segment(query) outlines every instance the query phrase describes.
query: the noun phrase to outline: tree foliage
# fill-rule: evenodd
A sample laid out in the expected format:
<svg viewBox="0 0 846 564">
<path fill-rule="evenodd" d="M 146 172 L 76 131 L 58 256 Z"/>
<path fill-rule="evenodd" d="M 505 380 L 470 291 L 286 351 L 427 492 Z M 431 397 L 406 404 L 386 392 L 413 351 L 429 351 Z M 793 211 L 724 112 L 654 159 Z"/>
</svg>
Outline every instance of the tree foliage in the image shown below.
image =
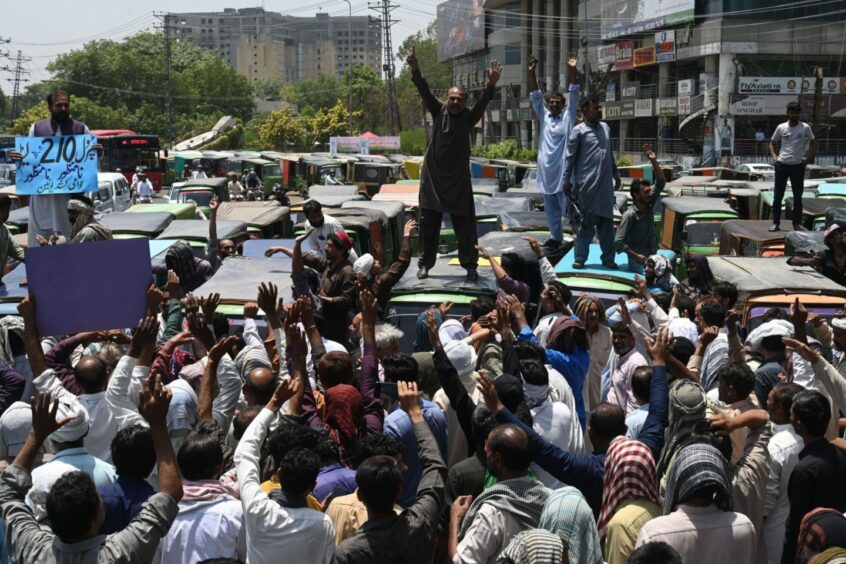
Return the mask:
<svg viewBox="0 0 846 564">
<path fill-rule="evenodd" d="M 304 143 L 306 136 L 306 125 L 302 119 L 291 106 L 286 106 L 279 110 L 271 113 L 258 129 L 259 139 L 264 148 L 282 151 L 288 151 L 294 146 L 299 146 Z"/>
<path fill-rule="evenodd" d="M 79 119 L 86 113 L 102 123 L 86 123 L 93 128 L 128 128 L 141 132 L 165 135 L 169 126 L 165 110 L 165 91 L 164 38 L 162 33 L 145 33 L 134 35 L 120 42 L 103 40 L 88 43 L 82 48 L 59 56 L 46 67 L 54 76 L 47 87 L 67 90 L 72 96 L 71 113 Z M 208 122 L 210 110 L 218 116 L 228 114 L 248 120 L 254 109 L 253 90 L 246 78 L 238 74 L 214 52 L 194 46 L 188 42 L 173 42 L 172 49 L 174 129 L 179 137 L 195 130 L 199 122 Z M 82 108 L 82 99 L 90 102 L 90 107 Z"/>
<path fill-rule="evenodd" d="M 319 110 L 310 118 L 303 118 L 306 122 L 312 141 L 323 143 L 328 143 L 330 137 L 337 136 L 345 136 L 349 134 L 349 113 L 345 104 L 339 100 L 332 108 Z M 360 119 L 362 111 L 355 111 L 353 114 L 353 120 Z"/>
</svg>

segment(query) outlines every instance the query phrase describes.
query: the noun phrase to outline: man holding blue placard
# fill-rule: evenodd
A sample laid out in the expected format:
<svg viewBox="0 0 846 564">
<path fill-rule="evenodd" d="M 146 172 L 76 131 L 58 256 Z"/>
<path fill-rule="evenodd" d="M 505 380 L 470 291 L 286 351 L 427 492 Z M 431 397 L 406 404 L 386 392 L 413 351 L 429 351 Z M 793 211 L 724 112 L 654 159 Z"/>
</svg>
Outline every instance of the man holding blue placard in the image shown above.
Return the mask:
<svg viewBox="0 0 846 564">
<path fill-rule="evenodd" d="M 55 234 L 62 234 L 68 237 L 72 227 L 70 223 L 67 210 L 70 193 L 32 195 L 30 199 L 28 226 L 28 246 L 38 246 L 38 235 L 48 240 Z M 70 98 L 66 92 L 59 90 L 49 94 L 46 100 L 52 117 L 34 122 L 29 131 L 29 137 L 41 137 L 72 136 L 90 134 L 88 127 L 83 123 L 69 118 Z M 57 161 L 64 153 L 79 154 L 76 141 L 67 140 L 67 147 L 64 142 L 59 145 L 66 149 L 72 142 L 74 151 L 54 149 L 56 153 L 52 161 Z M 16 151 L 9 154 L 13 160 L 22 161 L 25 156 Z M 88 148 L 98 150 L 102 148 L 99 144 L 93 144 Z M 41 163 L 51 162 L 46 156 L 41 158 Z M 79 191 L 96 190 L 96 183 L 88 190 L 74 190 Z"/>
</svg>

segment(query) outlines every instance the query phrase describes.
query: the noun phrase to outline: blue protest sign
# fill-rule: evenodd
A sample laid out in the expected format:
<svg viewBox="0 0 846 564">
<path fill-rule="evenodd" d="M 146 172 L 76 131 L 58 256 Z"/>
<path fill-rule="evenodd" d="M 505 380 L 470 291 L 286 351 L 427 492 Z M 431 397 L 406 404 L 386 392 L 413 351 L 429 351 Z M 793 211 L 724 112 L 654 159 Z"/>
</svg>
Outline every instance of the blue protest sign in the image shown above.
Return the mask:
<svg viewBox="0 0 846 564">
<path fill-rule="evenodd" d="M 96 142 L 96 137 L 87 134 L 83 135 L 45 137 L 16 137 L 15 143 L 16 151 L 22 155 L 22 160 L 18 162 L 16 174 L 16 193 L 24 195 L 44 195 L 88 192 L 97 190 L 97 175 L 98 169 L 96 151 L 91 148 Z"/>
</svg>

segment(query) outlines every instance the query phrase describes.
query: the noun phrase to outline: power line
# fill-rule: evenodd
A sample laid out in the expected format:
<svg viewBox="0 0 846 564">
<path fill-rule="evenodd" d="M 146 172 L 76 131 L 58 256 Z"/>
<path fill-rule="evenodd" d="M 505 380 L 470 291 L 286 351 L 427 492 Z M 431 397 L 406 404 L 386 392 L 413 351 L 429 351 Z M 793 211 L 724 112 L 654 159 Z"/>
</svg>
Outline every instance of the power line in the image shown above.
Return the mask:
<svg viewBox="0 0 846 564">
<path fill-rule="evenodd" d="M 21 50 L 18 49 L 14 67 L 5 66 L 0 68 L 1 70 L 12 74 L 14 78 L 7 79 L 14 84 L 13 88 L 12 101 L 9 117 L 9 123 L 11 127 L 17 112 L 17 105 L 20 94 L 20 84 L 29 80 L 24 77 L 30 72 L 24 69 L 23 65 L 30 62 L 31 58 L 24 57 Z M 8 39 L 3 42 L 8 43 Z"/>
<path fill-rule="evenodd" d="M 392 49 L 391 28 L 398 20 L 391 19 L 391 13 L 399 6 L 390 3 L 390 0 L 382 0 L 377 4 L 369 4 L 369 9 L 380 12 L 383 36 L 383 50 L 384 56 L 383 69 L 387 86 L 387 125 L 390 135 L 396 135 L 402 128 L 400 121 L 398 104 L 396 99 L 394 54 Z"/>
</svg>

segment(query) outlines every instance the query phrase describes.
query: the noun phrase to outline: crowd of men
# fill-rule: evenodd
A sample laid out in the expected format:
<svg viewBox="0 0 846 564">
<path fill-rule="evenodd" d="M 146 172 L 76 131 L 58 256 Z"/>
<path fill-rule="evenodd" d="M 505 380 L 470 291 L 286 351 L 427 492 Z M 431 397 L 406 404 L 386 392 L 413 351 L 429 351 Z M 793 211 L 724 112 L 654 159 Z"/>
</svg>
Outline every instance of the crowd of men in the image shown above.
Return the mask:
<svg viewBox="0 0 846 564">
<path fill-rule="evenodd" d="M 563 112 L 563 95 L 553 95 L 546 110 L 538 90 L 531 97 L 543 127 L 538 176 L 552 227 L 547 245 L 528 238 L 544 280 L 536 315 L 526 314 L 531 297 L 524 259 L 508 252 L 499 259 L 477 245 L 465 147 L 467 131 L 480 118 L 486 98 L 468 110 L 461 88 L 451 88 L 445 105 L 430 95 L 412 53 L 408 62 L 435 124 L 423 171 L 419 277 L 429 276 L 441 214 L 454 211 L 461 267 L 476 281 L 479 256 L 489 259 L 499 294 L 473 300 L 468 317 L 451 316 L 449 301 L 418 312 L 413 350 L 402 347 L 403 333 L 385 320 L 391 289 L 409 268 L 415 221 L 406 223 L 400 257 L 386 268 L 372 255 L 355 256 L 351 237 L 315 201 L 304 207 L 306 232 L 289 248 L 268 249 L 291 257 L 294 302 L 282 303 L 275 279 L 261 284 L 237 321 L 217 312 L 221 296 L 193 294 L 236 251 L 233 241 L 212 238 L 204 259 L 182 241 L 168 249 L 164 265 L 151 272 L 146 315 L 134 329 L 43 336 L 36 324 L 38 304 L 26 297 L 17 315 L 0 318 L 0 454 L 7 466 L 0 476 L 0 511 L 5 533 L 0 560 L 18 563 L 162 562 L 469 563 L 829 563 L 846 561 L 846 446 L 839 423 L 846 406 L 846 309 L 829 321 L 808 313 L 797 299 L 788 312 L 774 308 L 748 333 L 739 323 L 737 287 L 715 281 L 704 255 L 685 257 L 688 277 L 680 283 L 656 248 L 651 209 L 665 182 L 652 147 L 643 147 L 656 172 L 655 189 L 642 181 L 631 186 L 634 203 L 614 234 L 607 195 L 620 182 L 598 99 L 585 97 L 582 124 Z M 585 267 L 589 242 L 597 236 L 606 268 L 616 268 L 615 252 L 625 252 L 637 278 L 636 296 L 609 306 L 593 295 L 575 296 L 555 275 L 547 254 L 559 249 L 563 218 L 578 224 L 574 267 Z M 64 201 L 73 243 L 108 238 L 83 200 Z M 36 131 L 85 130 L 56 114 Z M 571 79 L 570 112 L 580 89 Z M 493 62 L 489 91 L 500 75 Z M 12 258 L 16 248 L 3 243 L 0 249 Z"/>
</svg>

